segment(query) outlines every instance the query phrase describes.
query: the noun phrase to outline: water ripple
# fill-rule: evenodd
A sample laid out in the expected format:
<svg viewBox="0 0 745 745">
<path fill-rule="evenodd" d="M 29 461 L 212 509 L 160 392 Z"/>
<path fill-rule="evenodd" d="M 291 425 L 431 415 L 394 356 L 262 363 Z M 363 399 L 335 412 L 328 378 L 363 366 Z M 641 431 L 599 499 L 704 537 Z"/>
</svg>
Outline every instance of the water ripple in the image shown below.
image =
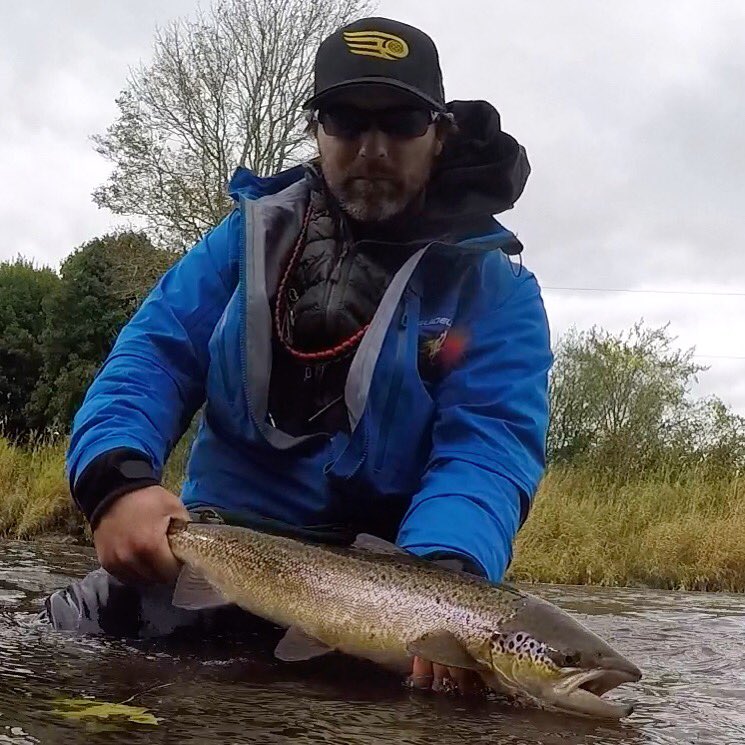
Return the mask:
<svg viewBox="0 0 745 745">
<path fill-rule="evenodd" d="M 31 623 L 44 595 L 94 567 L 93 552 L 74 545 L 0 543 L 0 743 L 19 745 L 43 742 L 75 744 L 168 742 L 191 743 L 333 743 L 422 745 L 445 741 L 468 745 L 596 745 L 664 745 L 673 744 L 730 745 L 745 740 L 745 604 L 740 596 L 625 589 L 536 586 L 530 590 L 567 609 L 642 667 L 645 678 L 618 691 L 615 698 L 636 703 L 635 713 L 624 723 L 611 725 L 510 707 L 497 701 L 474 702 L 411 691 L 368 666 L 328 658 L 306 666 L 281 665 L 273 659 L 270 648 L 250 640 L 211 642 L 194 649 L 163 642 L 130 642 L 53 634 Z M 99 700 L 144 706 L 162 720 L 157 728 L 127 722 L 87 723 L 62 720 L 52 712 L 54 697 L 77 698 L 94 695 Z"/>
</svg>

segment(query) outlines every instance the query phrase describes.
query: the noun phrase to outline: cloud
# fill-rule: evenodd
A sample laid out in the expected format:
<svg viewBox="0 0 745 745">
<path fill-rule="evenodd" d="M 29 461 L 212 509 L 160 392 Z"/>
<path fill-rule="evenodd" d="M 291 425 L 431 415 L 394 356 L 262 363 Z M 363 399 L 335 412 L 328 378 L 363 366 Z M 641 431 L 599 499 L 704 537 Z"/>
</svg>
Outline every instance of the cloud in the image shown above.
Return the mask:
<svg viewBox="0 0 745 745">
<path fill-rule="evenodd" d="M 108 177 L 110 166 L 94 152 L 89 135 L 103 131 L 116 117 L 115 97 L 124 86 L 129 67 L 148 57 L 155 25 L 194 7 L 192 2 L 163 2 L 156 9 L 141 0 L 115 4 L 87 2 L 56 3 L 48 1 L 8 4 L 3 10 L 0 40 L 4 53 L 0 59 L 0 98 L 6 103 L 0 116 L 0 216 L 6 237 L 0 249 L 0 260 L 22 254 L 42 264 L 57 265 L 74 247 L 126 221 L 94 206 L 91 192 Z"/>
<path fill-rule="evenodd" d="M 698 383 L 691 388 L 694 396 L 718 395 L 739 412 L 745 414 L 745 377 L 741 374 L 745 366 L 745 337 L 734 333 L 732 323 L 722 323 L 723 318 L 736 318 L 742 313 L 743 297 L 692 296 L 702 302 L 682 302 L 674 295 L 634 293 L 585 293 L 544 290 L 544 300 L 551 323 L 554 339 L 573 326 L 583 330 L 596 324 L 616 334 L 628 329 L 636 322 L 642 320 L 650 327 L 669 326 L 669 332 L 678 347 L 685 350 L 693 349 L 696 363 L 709 368 L 700 373 Z"/>
<path fill-rule="evenodd" d="M 504 128 L 526 145 L 533 171 L 522 199 L 499 219 L 519 234 L 526 247 L 524 259 L 544 286 L 745 292 L 745 253 L 740 246 L 745 230 L 745 127 L 745 98 L 742 93 L 745 64 L 745 13 L 737 0 L 705 5 L 695 0 L 609 3 L 574 0 L 559 3 L 535 0 L 504 0 L 499 3 L 461 3 L 455 15 L 451 5 L 429 3 L 426 16 L 417 2 L 383 2 L 382 12 L 422 26 L 438 43 L 449 98 L 486 98 L 500 110 Z M 555 339 L 572 324 L 584 329 L 595 324 L 620 332 L 642 317 L 655 326 L 669 322 L 682 347 L 695 346 L 699 355 L 745 356 L 745 335 L 733 334 L 735 320 L 745 316 L 745 297 L 545 291 L 546 304 Z M 698 395 L 716 393 L 745 414 L 745 360 L 700 358 L 712 366 L 695 389 Z"/>
<path fill-rule="evenodd" d="M 740 0 L 674 0 L 607 2 L 592 0 L 501 0 L 497 3 L 432 0 L 380 0 L 378 13 L 422 26 L 438 43 L 449 98 L 487 98 L 501 111 L 504 128 L 526 145 L 534 172 L 516 208 L 500 217 L 526 244 L 524 260 L 545 286 L 745 291 L 745 253 L 740 244 L 745 231 L 745 98 L 742 94 L 745 59 L 745 13 Z M 196 10 L 193 0 L 128 0 L 122 3 L 38 0 L 5 5 L 0 30 L 0 95 L 5 104 L 0 112 L 0 218 L 5 229 L 0 260 L 20 253 L 41 263 L 58 264 L 74 247 L 114 227 L 120 220 L 92 203 L 91 192 L 106 180 L 110 166 L 94 152 L 88 136 L 103 131 L 116 117 L 115 98 L 125 84 L 128 69 L 149 57 L 155 26 Z M 584 328 L 596 324 L 620 331 L 642 317 L 655 325 L 669 321 L 682 346 L 695 346 L 700 354 L 745 357 L 745 341 L 737 327 L 745 313 L 745 298 L 545 291 L 554 337 L 571 324 Z M 716 392 L 745 414 L 745 361 L 710 359 L 711 370 L 702 375 L 701 392 Z"/>
</svg>

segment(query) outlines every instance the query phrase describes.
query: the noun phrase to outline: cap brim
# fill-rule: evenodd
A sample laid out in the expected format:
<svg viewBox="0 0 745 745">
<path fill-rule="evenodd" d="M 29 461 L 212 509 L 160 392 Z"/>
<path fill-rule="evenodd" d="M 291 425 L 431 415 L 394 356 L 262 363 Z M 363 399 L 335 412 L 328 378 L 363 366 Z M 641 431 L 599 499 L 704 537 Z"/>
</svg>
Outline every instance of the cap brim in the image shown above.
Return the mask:
<svg viewBox="0 0 745 745">
<path fill-rule="evenodd" d="M 378 86 L 392 89 L 405 94 L 405 98 L 420 103 L 424 103 L 435 111 L 446 113 L 446 105 L 436 101 L 416 88 L 405 83 L 394 79 L 378 77 L 365 77 L 345 81 L 330 87 L 309 99 L 303 105 L 303 109 L 310 109 L 317 108 L 321 103 L 330 101 L 348 91 L 356 89 L 364 89 L 374 86 Z"/>
</svg>

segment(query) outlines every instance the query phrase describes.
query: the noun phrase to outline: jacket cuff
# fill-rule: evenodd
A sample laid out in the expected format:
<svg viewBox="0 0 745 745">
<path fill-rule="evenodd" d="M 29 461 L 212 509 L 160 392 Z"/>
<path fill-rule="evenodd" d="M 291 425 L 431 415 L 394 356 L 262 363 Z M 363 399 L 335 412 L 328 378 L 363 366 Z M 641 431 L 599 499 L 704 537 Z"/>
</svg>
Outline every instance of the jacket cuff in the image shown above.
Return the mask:
<svg viewBox="0 0 745 745">
<path fill-rule="evenodd" d="M 148 457 L 140 451 L 130 448 L 117 448 L 101 454 L 92 460 L 86 467 L 75 482 L 70 484 L 72 498 L 93 529 L 114 501 L 125 494 L 149 486 L 157 485 L 161 483 Z"/>
</svg>

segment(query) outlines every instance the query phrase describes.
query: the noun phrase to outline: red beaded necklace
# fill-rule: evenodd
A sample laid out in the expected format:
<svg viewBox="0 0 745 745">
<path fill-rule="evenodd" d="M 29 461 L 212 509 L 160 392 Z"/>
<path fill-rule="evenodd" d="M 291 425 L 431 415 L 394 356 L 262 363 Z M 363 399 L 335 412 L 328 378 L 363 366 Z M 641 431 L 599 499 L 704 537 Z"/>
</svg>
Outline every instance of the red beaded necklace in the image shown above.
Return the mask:
<svg viewBox="0 0 745 745">
<path fill-rule="evenodd" d="M 345 340 L 331 348 L 314 352 L 303 352 L 294 348 L 287 339 L 284 329 L 284 322 L 289 311 L 287 300 L 287 284 L 303 252 L 311 216 L 311 206 L 309 205 L 305 214 L 302 227 L 279 283 L 274 316 L 275 328 L 278 338 L 287 352 L 300 361 L 309 362 L 316 362 L 333 360 L 341 358 L 353 351 L 362 339 L 370 324 L 367 324 Z"/>
</svg>

